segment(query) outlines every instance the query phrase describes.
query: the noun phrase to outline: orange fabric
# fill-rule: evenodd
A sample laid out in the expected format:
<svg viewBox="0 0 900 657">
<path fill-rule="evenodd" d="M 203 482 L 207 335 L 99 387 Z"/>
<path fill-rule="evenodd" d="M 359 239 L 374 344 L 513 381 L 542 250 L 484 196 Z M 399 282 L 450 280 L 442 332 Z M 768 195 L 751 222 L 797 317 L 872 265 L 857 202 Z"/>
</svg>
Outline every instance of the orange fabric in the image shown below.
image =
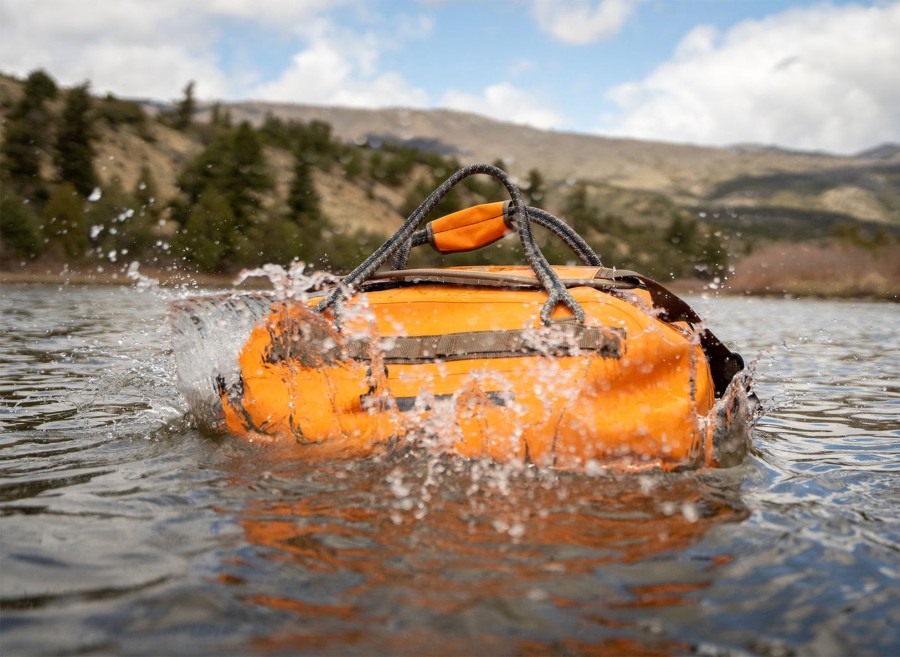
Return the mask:
<svg viewBox="0 0 900 657">
<path fill-rule="evenodd" d="M 319 366 L 304 364 L 272 345 L 302 344 L 307 351 L 312 345 L 304 324 L 323 320 L 305 304 L 275 305 L 268 321 L 256 327 L 239 356 L 244 391 L 240 398 L 222 394 L 227 428 L 236 434 L 262 434 L 290 439 L 349 456 L 364 455 L 397 438 L 423 439 L 423 428 L 438 449 L 473 457 L 487 457 L 500 461 L 521 460 L 568 469 L 580 469 L 593 460 L 604 463 L 620 461 L 667 468 L 701 463 L 709 458 L 706 436 L 699 419 L 713 408 L 714 392 L 709 367 L 692 328 L 664 323 L 639 306 L 649 307 L 649 294 L 632 290 L 631 302 L 585 286 L 570 290 L 584 309 L 588 326 L 617 328 L 624 338 L 619 358 L 588 352 L 559 357 L 551 355 L 378 365 L 378 347 L 372 348 L 372 363 L 328 357 Z M 446 285 L 415 285 L 360 294 L 349 301 L 343 312 L 343 336 L 390 341 L 390 336 L 421 336 L 534 327 L 536 340 L 552 329 L 542 328 L 538 315 L 546 296 L 542 291 L 493 289 Z M 589 277 L 595 268 L 565 268 L 568 276 Z M 558 305 L 553 319 L 572 318 L 567 308 Z M 416 405 L 399 410 L 396 399 L 419 400 Z M 330 338 L 316 347 L 323 353 L 334 345 Z M 528 269 L 503 268 L 511 273 L 526 274 Z"/>
<path fill-rule="evenodd" d="M 430 242 L 435 249 L 442 253 L 449 253 L 474 250 L 490 244 L 512 231 L 505 222 L 504 213 L 505 201 L 474 206 L 445 216 L 430 222 L 428 226 Z"/>
</svg>

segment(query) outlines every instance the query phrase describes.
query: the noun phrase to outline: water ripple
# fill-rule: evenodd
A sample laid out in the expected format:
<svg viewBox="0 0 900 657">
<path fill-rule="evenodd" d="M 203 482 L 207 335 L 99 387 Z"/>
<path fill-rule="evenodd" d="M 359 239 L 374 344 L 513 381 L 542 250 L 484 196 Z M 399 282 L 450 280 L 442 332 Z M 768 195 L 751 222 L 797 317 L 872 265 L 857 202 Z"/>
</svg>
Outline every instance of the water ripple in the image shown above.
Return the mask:
<svg viewBox="0 0 900 657">
<path fill-rule="evenodd" d="M 756 386 L 766 411 L 753 431 L 752 453 L 741 466 L 724 470 L 630 476 L 555 474 L 408 452 L 359 463 L 286 461 L 277 451 L 196 432 L 176 391 L 162 293 L 121 289 L 4 287 L 0 308 L 0 638 L 9 654 L 472 654 L 893 654 L 899 651 L 900 591 L 900 384 L 900 319 L 893 305 L 746 299 L 694 300 L 715 331 L 754 363 Z"/>
</svg>

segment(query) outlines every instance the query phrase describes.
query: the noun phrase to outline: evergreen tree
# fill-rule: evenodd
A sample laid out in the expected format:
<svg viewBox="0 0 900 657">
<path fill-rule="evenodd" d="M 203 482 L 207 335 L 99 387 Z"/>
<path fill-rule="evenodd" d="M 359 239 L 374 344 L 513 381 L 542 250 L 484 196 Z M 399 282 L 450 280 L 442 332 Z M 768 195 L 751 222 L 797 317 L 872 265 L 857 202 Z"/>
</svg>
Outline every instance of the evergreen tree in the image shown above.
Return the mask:
<svg viewBox="0 0 900 657">
<path fill-rule="evenodd" d="M 300 228 L 299 236 L 301 241 L 300 248 L 298 255 L 308 261 L 314 260 L 318 255 L 322 245 L 323 235 L 328 223 L 321 210 L 319 196 L 314 183 L 311 168 L 301 152 L 295 154 L 294 176 L 290 187 L 288 201 L 288 219 Z"/>
<path fill-rule="evenodd" d="M 267 144 L 280 148 L 288 149 L 291 148 L 291 137 L 292 127 L 290 127 L 280 118 L 269 112 L 265 116 L 262 124 L 259 129 L 260 134 Z"/>
<path fill-rule="evenodd" d="M 104 122 L 114 129 L 124 125 L 132 125 L 141 133 L 146 127 L 147 116 L 143 108 L 138 102 L 120 99 L 109 93 L 95 104 L 95 112 L 96 118 Z"/>
<path fill-rule="evenodd" d="M 26 198 L 33 200 L 46 200 L 46 188 L 40 175 L 40 161 L 41 149 L 38 136 L 41 132 L 37 125 L 40 121 L 36 121 L 33 114 L 30 119 L 10 119 L 7 125 L 2 146 L 2 165 L 2 178 L 4 183 L 8 183 L 10 187 Z"/>
<path fill-rule="evenodd" d="M 190 162 L 179 177 L 177 183 L 180 189 L 187 197 L 188 205 L 195 205 L 203 193 L 208 187 L 216 188 L 221 186 L 226 178 L 231 156 L 232 131 L 223 131 L 218 134 L 194 160 Z"/>
<path fill-rule="evenodd" d="M 65 182 L 56 188 L 44 208 L 43 215 L 43 231 L 51 248 L 62 252 L 57 254 L 77 259 L 83 256 L 88 246 L 88 238 L 86 226 L 83 200 L 74 186 L 71 182 Z"/>
<path fill-rule="evenodd" d="M 248 122 L 244 121 L 239 125 L 234 134 L 231 149 L 233 160 L 231 168 L 227 172 L 227 177 L 224 182 L 239 228 L 247 227 L 252 221 L 251 214 L 260 207 L 259 194 L 272 188 L 273 182 L 268 173 L 261 142 L 257 133 Z"/>
<path fill-rule="evenodd" d="M 25 81 L 23 95 L 10 114 L 0 152 L 0 168 L 4 182 L 8 182 L 17 193 L 26 199 L 39 202 L 45 201 L 48 194 L 40 173 L 41 154 L 48 147 L 50 131 L 50 116 L 45 106 L 45 102 L 56 97 L 58 90 L 54 81 L 43 71 L 39 70 L 31 73 Z"/>
<path fill-rule="evenodd" d="M 530 206 L 539 207 L 545 195 L 545 184 L 544 179 L 541 173 L 538 169 L 534 168 L 529 171 L 527 187 L 523 190 L 526 202 Z"/>
<path fill-rule="evenodd" d="M 227 109 L 223 109 L 220 103 L 216 102 L 213 106 L 211 112 L 210 124 L 215 128 L 231 128 L 233 125 L 230 111 Z"/>
<path fill-rule="evenodd" d="M 132 192 L 134 215 L 129 219 L 128 228 L 129 247 L 137 254 L 147 252 L 154 245 L 156 227 L 159 221 L 161 211 L 157 198 L 158 191 L 152 173 L 147 165 L 143 165 L 138 179 Z"/>
<path fill-rule="evenodd" d="M 681 213 L 676 212 L 672 218 L 669 226 L 665 235 L 666 241 L 673 245 L 680 251 L 686 254 L 698 254 L 700 247 L 698 236 L 698 224 L 696 220 L 692 218 L 683 216 Z"/>
<path fill-rule="evenodd" d="M 291 131 L 295 150 L 302 152 L 307 160 L 320 166 L 332 160 L 337 151 L 336 145 L 332 138 L 332 126 L 326 122 L 318 120 L 312 120 L 306 125 L 299 123 L 291 123 Z"/>
<path fill-rule="evenodd" d="M 172 125 L 175 129 L 183 131 L 190 127 L 193 121 L 193 116 L 196 110 L 196 101 L 194 96 L 195 82 L 191 80 L 183 90 L 184 96 L 175 109 Z"/>
<path fill-rule="evenodd" d="M 383 243 L 387 239 L 385 235 L 372 231 L 358 229 L 353 232 L 336 235 L 329 241 L 328 251 L 315 260 L 321 262 L 327 270 L 337 272 L 346 272 L 354 268 Z"/>
<path fill-rule="evenodd" d="M 160 210 L 157 194 L 158 194 L 156 183 L 151 170 L 145 163 L 141 168 L 138 179 L 132 194 L 136 205 L 135 209 L 140 214 L 150 217 L 154 222 L 159 218 Z"/>
<path fill-rule="evenodd" d="M 290 218 L 299 223 L 304 223 L 303 219 L 316 220 L 321 216 L 320 201 L 315 185 L 310 165 L 301 154 L 297 153 L 295 157 L 295 162 L 293 172 L 293 177 L 290 187 L 288 201 L 289 212 Z"/>
<path fill-rule="evenodd" d="M 190 163 L 178 180 L 179 187 L 186 194 L 189 206 L 197 203 L 201 195 L 209 188 L 217 189 L 225 199 L 235 220 L 236 229 L 243 232 L 254 223 L 254 215 L 260 206 L 260 194 L 272 188 L 273 182 L 267 171 L 262 147 L 258 136 L 249 123 L 244 122 L 237 128 L 220 132 L 199 156 Z M 187 218 L 181 217 L 183 223 Z"/>
<path fill-rule="evenodd" d="M 727 273 L 729 260 L 727 248 L 721 234 L 713 230 L 707 230 L 702 242 L 699 259 L 695 264 L 695 271 L 699 278 L 711 279 L 717 276 L 722 277 Z"/>
<path fill-rule="evenodd" d="M 588 229 L 594 225 L 599 210 L 591 203 L 589 199 L 586 185 L 583 183 L 579 183 L 572 189 L 566 197 L 565 203 L 563 211 L 563 216 L 577 233 L 584 236 Z"/>
<path fill-rule="evenodd" d="M 257 264 L 261 262 L 287 265 L 297 259 L 312 261 L 307 255 L 306 245 L 307 241 L 301 226 L 291 220 L 273 217 L 264 224 L 260 224 L 251 230 L 248 240 L 248 246 L 252 245 L 253 251 L 248 253 L 241 253 L 243 260 L 242 264 Z"/>
<path fill-rule="evenodd" d="M 98 184 L 98 177 L 93 163 L 94 155 L 92 141 L 94 137 L 92 121 L 90 114 L 91 101 L 89 94 L 89 84 L 85 83 L 68 91 L 56 139 L 56 163 L 60 180 L 64 182 L 70 182 L 83 197 L 87 197 Z"/>
<path fill-rule="evenodd" d="M 38 69 L 29 74 L 24 86 L 24 96 L 23 100 L 28 99 L 29 104 L 34 107 L 42 106 L 45 100 L 52 100 L 56 98 L 58 94 L 58 88 L 53 78 L 42 69 Z"/>
<path fill-rule="evenodd" d="M 0 253 L 8 250 L 18 255 L 34 258 L 38 256 L 43 252 L 44 246 L 38 220 L 31 209 L 15 192 L 5 187 L 0 187 L 0 246 Z"/>
<path fill-rule="evenodd" d="M 354 180 L 362 174 L 363 170 L 363 160 L 360 149 L 353 147 L 345 147 L 341 149 L 340 160 L 343 166 L 345 176 L 350 180 Z"/>
<path fill-rule="evenodd" d="M 155 216 L 151 216 L 142 210 L 140 204 L 134 195 L 123 188 L 118 178 L 114 178 L 110 183 L 104 186 L 102 196 L 95 202 L 90 204 L 85 214 L 86 222 L 90 227 L 89 236 L 92 244 L 101 258 L 113 260 L 137 257 L 152 244 Z"/>
<path fill-rule="evenodd" d="M 176 253 L 205 272 L 224 271 L 228 264 L 229 256 L 234 250 L 238 239 L 235 228 L 235 219 L 226 197 L 211 187 L 200 194 L 198 201 L 191 209 L 184 225 L 173 240 L 173 248 Z"/>
<path fill-rule="evenodd" d="M 221 104 L 219 102 L 215 102 L 211 109 L 210 120 L 210 124 L 215 127 L 223 127 L 223 121 Z"/>
</svg>

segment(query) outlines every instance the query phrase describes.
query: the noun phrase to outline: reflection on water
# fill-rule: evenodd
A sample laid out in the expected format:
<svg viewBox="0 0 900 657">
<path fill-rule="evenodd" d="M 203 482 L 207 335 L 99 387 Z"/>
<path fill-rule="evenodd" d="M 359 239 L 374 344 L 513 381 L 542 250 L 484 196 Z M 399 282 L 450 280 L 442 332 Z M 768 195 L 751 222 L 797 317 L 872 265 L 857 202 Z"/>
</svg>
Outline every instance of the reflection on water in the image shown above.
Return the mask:
<svg viewBox="0 0 900 657">
<path fill-rule="evenodd" d="M 696 303 L 720 335 L 756 361 L 758 393 L 769 410 L 754 430 L 752 454 L 739 467 L 677 474 L 609 475 L 560 474 L 409 453 L 356 463 L 286 461 L 277 451 L 198 433 L 191 425 L 175 383 L 163 292 L 125 289 L 6 286 L 0 296 L 0 640 L 3 654 L 591 654 L 883 655 L 900 653 L 900 486 L 900 351 L 897 307 L 891 305 L 732 299 Z"/>
<path fill-rule="evenodd" d="M 597 646 L 625 636 L 639 654 L 673 643 L 645 631 L 656 608 L 682 605 L 709 585 L 715 569 L 730 560 L 726 554 L 700 556 L 673 569 L 672 556 L 698 543 L 712 526 L 745 518 L 734 476 L 678 475 L 609 478 L 551 474 L 418 456 L 356 466 L 334 464 L 311 472 L 300 463 L 278 468 L 267 475 L 259 497 L 238 516 L 247 542 L 279 565 L 268 579 L 239 562 L 221 574 L 237 595 L 286 614 L 285 627 L 253 641 L 254 648 L 292 652 L 313 642 L 319 652 L 345 653 L 350 648 L 399 654 L 420 654 L 430 646 L 458 646 L 450 652 L 470 653 L 480 640 L 497 652 L 557 652 L 557 642 L 571 637 Z M 632 583 L 626 574 L 642 561 L 647 575 Z M 646 564 L 659 559 L 658 570 Z"/>
</svg>

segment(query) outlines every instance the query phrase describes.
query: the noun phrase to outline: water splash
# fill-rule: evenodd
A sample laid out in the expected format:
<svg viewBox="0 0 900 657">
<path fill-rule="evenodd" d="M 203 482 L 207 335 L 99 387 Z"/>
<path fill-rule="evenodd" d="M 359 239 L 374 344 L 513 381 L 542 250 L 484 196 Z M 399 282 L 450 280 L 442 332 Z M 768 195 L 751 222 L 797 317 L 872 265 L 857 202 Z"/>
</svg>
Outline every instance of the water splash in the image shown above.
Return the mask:
<svg viewBox="0 0 900 657">
<path fill-rule="evenodd" d="M 261 267 L 241 270 L 234 282 L 234 286 L 238 286 L 253 278 L 261 277 L 269 280 L 273 287 L 275 298 L 279 300 L 298 299 L 305 299 L 310 292 L 322 289 L 340 283 L 340 278 L 326 272 L 318 271 L 307 272 L 308 265 L 303 262 L 294 262 L 286 269 L 280 265 L 272 264 L 266 264 Z"/>
</svg>

